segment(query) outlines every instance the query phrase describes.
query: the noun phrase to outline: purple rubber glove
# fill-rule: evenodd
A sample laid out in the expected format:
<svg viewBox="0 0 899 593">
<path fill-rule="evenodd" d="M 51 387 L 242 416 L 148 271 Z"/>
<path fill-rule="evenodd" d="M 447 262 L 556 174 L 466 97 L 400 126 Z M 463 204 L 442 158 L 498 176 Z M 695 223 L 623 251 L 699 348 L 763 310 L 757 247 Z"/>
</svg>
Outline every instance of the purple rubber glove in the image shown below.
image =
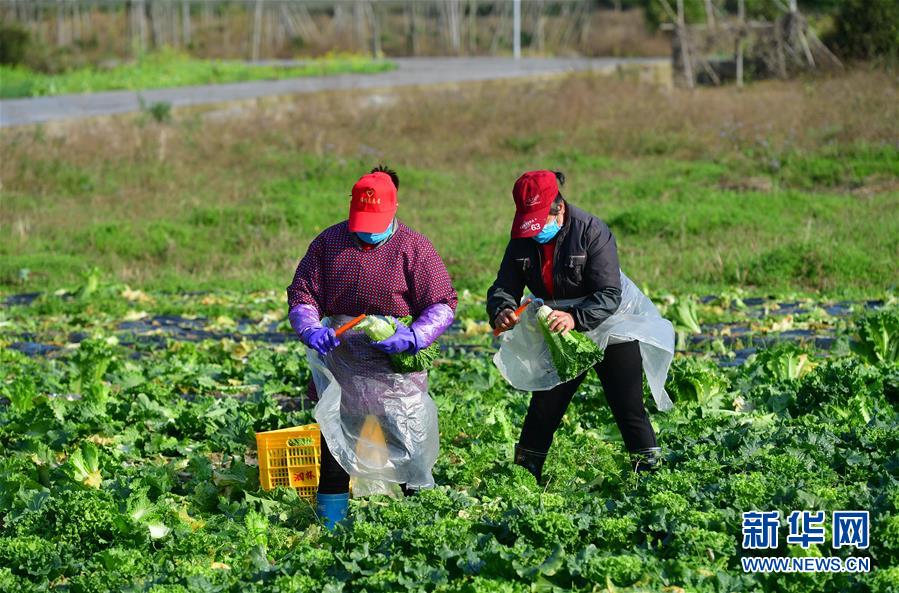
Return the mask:
<svg viewBox="0 0 899 593">
<path fill-rule="evenodd" d="M 308 346 L 321 355 L 324 356 L 340 345 L 340 341 L 337 337 L 333 329 L 319 326 L 318 328 L 307 328 L 301 336 L 301 340 Z"/>
<path fill-rule="evenodd" d="M 426 307 L 410 327 L 415 336 L 415 350 L 412 352 L 417 352 L 431 345 L 452 323 L 454 319 L 454 313 L 451 307 L 442 303 L 439 303 Z"/>
<path fill-rule="evenodd" d="M 302 337 L 305 330 L 309 329 L 322 327 L 320 321 L 318 311 L 315 306 L 307 304 L 298 304 L 291 308 L 288 317 L 292 327 L 298 337 Z"/>
<path fill-rule="evenodd" d="M 323 356 L 338 346 L 340 342 L 333 329 L 323 327 L 320 322 L 317 309 L 313 305 L 299 304 L 290 309 L 288 317 L 292 327 L 303 343 Z"/>
<path fill-rule="evenodd" d="M 395 319 L 396 331 L 392 336 L 384 340 L 372 343 L 373 347 L 389 355 L 393 355 L 406 352 L 413 353 L 417 352 L 415 335 L 409 327 Z"/>
</svg>

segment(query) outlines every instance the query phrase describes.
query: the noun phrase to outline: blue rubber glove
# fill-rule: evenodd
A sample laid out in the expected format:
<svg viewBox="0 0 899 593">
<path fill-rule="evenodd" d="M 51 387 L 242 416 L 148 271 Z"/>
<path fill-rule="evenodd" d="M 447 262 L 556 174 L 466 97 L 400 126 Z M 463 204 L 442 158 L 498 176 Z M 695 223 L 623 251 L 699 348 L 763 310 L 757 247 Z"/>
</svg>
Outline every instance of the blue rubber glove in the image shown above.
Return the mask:
<svg viewBox="0 0 899 593">
<path fill-rule="evenodd" d="M 300 337 L 304 344 L 311 348 L 321 355 L 324 356 L 340 345 L 340 341 L 332 328 L 323 327 L 319 326 L 306 329 Z"/>
<path fill-rule="evenodd" d="M 372 343 L 372 346 L 389 355 L 393 355 L 408 352 L 413 353 L 417 351 L 415 335 L 409 327 L 395 319 L 396 328 L 396 332 L 390 337 L 384 340 Z"/>
</svg>

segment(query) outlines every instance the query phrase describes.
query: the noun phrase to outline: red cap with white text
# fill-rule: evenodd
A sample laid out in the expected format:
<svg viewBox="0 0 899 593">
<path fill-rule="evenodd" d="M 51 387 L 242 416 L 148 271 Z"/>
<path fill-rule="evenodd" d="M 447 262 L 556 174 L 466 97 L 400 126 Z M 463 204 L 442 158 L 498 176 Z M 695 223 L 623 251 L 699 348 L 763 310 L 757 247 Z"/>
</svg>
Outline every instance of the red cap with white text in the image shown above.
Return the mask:
<svg viewBox="0 0 899 593">
<path fill-rule="evenodd" d="M 527 238 L 535 236 L 542 230 L 550 211 L 553 202 L 559 193 L 558 182 L 555 174 L 548 170 L 525 172 L 515 183 L 512 193 L 516 208 L 511 231 L 512 238 Z"/>
</svg>

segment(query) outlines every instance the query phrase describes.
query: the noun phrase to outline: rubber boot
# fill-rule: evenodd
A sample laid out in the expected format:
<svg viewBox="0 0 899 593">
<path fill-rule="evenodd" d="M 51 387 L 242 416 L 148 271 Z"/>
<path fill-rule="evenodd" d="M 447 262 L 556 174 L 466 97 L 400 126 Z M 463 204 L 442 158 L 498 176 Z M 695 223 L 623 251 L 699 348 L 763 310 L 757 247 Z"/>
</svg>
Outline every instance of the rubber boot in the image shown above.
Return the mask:
<svg viewBox="0 0 899 593">
<path fill-rule="evenodd" d="M 325 523 L 325 527 L 329 530 L 334 530 L 337 524 L 346 518 L 348 509 L 349 492 L 344 493 L 332 494 L 317 494 L 317 500 L 316 509 L 319 516 Z"/>
<path fill-rule="evenodd" d="M 547 452 L 539 452 L 530 450 L 516 444 L 514 456 L 514 463 L 523 467 L 529 471 L 535 478 L 538 483 L 542 480 L 542 470 L 547 456 Z"/>
<path fill-rule="evenodd" d="M 631 460 L 635 473 L 652 472 L 659 469 L 659 464 L 662 458 L 660 447 L 652 447 L 641 449 L 630 453 Z"/>
</svg>

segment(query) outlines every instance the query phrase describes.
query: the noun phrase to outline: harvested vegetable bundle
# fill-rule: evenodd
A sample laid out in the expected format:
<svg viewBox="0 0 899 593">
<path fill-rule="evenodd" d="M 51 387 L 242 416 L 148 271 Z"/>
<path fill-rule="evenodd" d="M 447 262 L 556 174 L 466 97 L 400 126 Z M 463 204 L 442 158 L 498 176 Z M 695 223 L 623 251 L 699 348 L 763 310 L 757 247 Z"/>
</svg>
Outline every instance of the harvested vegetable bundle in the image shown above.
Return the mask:
<svg viewBox="0 0 899 593">
<path fill-rule="evenodd" d="M 573 330 L 564 333 L 554 332 L 549 329 L 548 315 L 552 312 L 551 308 L 544 305 L 539 308 L 537 312 L 538 323 L 542 331 L 555 367 L 560 378 L 564 381 L 573 379 L 590 368 L 602 359 L 604 353 L 595 342 L 580 332 Z"/>
<path fill-rule="evenodd" d="M 439 353 L 439 347 L 436 342 L 414 354 L 402 353 L 390 356 L 393 369 L 397 372 L 402 373 L 425 371 L 429 369 Z M 382 341 L 392 336 L 396 331 L 396 325 L 391 318 L 369 315 L 356 325 L 356 328 L 362 330 L 371 341 Z M 409 325 L 413 319 L 410 315 L 399 319 L 400 322 Z"/>
</svg>

